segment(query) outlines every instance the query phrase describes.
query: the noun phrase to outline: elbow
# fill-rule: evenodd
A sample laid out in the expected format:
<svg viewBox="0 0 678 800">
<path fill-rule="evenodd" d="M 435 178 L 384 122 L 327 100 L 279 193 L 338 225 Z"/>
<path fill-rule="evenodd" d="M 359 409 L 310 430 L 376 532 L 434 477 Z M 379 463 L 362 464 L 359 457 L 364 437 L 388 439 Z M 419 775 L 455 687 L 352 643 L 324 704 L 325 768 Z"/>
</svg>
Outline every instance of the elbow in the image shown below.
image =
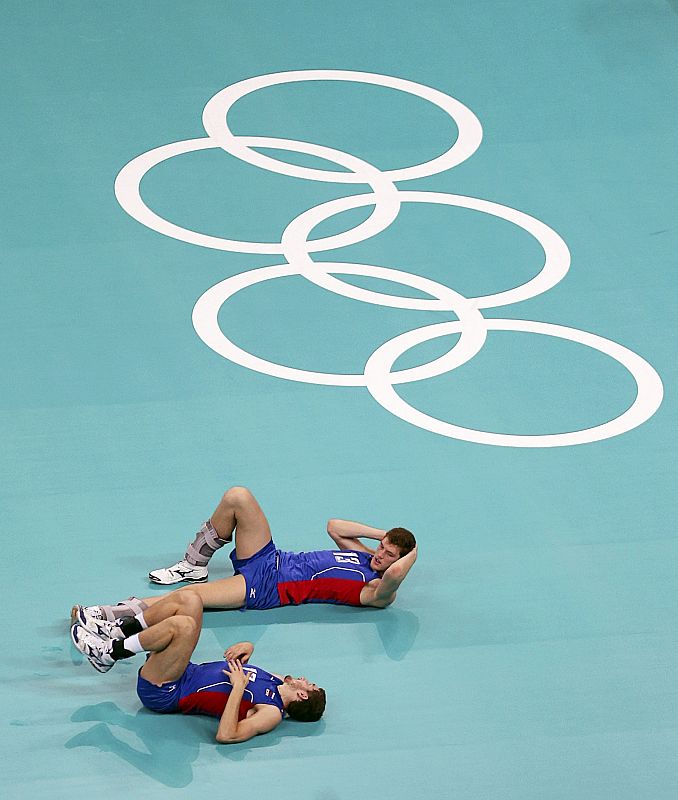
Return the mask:
<svg viewBox="0 0 678 800">
<path fill-rule="evenodd" d="M 336 527 L 337 519 L 330 519 L 327 523 L 327 532 L 330 537 L 335 541 L 336 531 Z"/>
<path fill-rule="evenodd" d="M 233 743 L 239 741 L 237 726 L 235 730 L 231 729 L 232 730 L 217 729 L 215 736 L 216 742 L 220 744 L 228 744 Z"/>
<path fill-rule="evenodd" d="M 384 608 L 393 603 L 396 597 L 396 589 L 383 586 L 380 586 L 375 593 L 375 594 L 370 605 L 380 608 Z"/>
<path fill-rule="evenodd" d="M 215 739 L 218 744 L 227 744 L 236 743 L 241 740 L 236 737 L 228 736 L 221 734 L 217 733 Z"/>
</svg>

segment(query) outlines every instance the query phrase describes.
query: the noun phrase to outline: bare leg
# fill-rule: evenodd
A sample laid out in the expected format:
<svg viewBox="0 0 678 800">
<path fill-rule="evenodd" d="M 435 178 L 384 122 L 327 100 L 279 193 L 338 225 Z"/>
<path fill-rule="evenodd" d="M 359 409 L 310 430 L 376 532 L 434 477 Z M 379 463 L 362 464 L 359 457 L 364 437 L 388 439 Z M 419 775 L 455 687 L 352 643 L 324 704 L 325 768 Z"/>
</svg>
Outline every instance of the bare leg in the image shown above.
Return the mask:
<svg viewBox="0 0 678 800">
<path fill-rule="evenodd" d="M 197 595 L 183 591 L 180 600 L 167 598 L 157 605 L 156 613 L 175 612 L 165 617 L 156 624 L 152 623 L 138 635 L 139 642 L 150 655 L 140 672 L 145 679 L 157 685 L 178 679 L 185 671 L 198 640 L 202 623 L 202 602 Z M 148 623 L 148 617 L 154 615 L 153 609 L 149 609 L 143 613 Z"/>
<path fill-rule="evenodd" d="M 203 604 L 198 592 L 192 587 L 186 587 L 186 589 L 172 592 L 160 598 L 150 607 L 144 610 L 143 617 L 149 629 L 172 616 L 193 616 L 201 624 Z"/>
<path fill-rule="evenodd" d="M 210 519 L 212 525 L 222 540 L 231 541 L 235 530 L 236 544 L 236 555 L 238 559 L 248 558 L 267 544 L 271 539 L 271 532 L 267 519 L 253 494 L 247 489 L 243 487 L 232 487 L 225 493 Z"/>
<path fill-rule="evenodd" d="M 212 537 L 216 534 L 218 544 L 217 549 L 224 543 L 231 540 L 235 532 L 237 559 L 248 559 L 271 541 L 270 527 L 262 510 L 252 493 L 244 487 L 233 487 L 226 491 L 211 517 Z M 246 585 L 243 576 L 237 575 L 202 585 L 196 583 L 178 591 L 185 591 L 189 588 L 200 596 L 205 607 L 230 609 L 245 606 Z M 214 551 L 214 544 L 210 544 L 203 552 L 201 548 L 205 543 L 205 532 L 201 531 L 195 541 L 188 546 L 187 559 L 192 551 L 205 567 Z M 100 606 L 110 621 L 125 615 L 138 614 L 138 608 L 124 601 L 116 606 Z M 152 607 L 166 596 L 145 598 L 141 602 L 143 606 Z M 168 580 L 163 576 L 155 582 L 167 584 L 179 582 L 178 578 Z M 171 570 L 158 570 L 150 576 L 167 573 Z M 73 619 L 78 607 L 74 606 L 71 613 Z M 197 564 L 195 559 L 189 563 Z"/>
<path fill-rule="evenodd" d="M 153 570 L 149 573 L 149 578 L 152 582 L 167 585 L 183 582 L 200 583 L 208 578 L 208 565 L 214 554 L 235 537 L 236 554 L 239 559 L 249 558 L 271 541 L 271 535 L 268 522 L 256 499 L 247 488 L 235 486 L 225 492 L 210 519 L 201 526 L 192 541 L 188 543 L 183 559 L 170 567 Z"/>
<path fill-rule="evenodd" d="M 245 605 L 246 597 L 246 583 L 243 575 L 236 575 L 207 583 L 199 584 L 181 588 L 165 595 L 145 598 L 142 602 L 149 606 L 144 612 L 144 617 L 148 622 L 149 614 L 161 604 L 185 594 L 192 593 L 200 597 L 205 608 L 237 609 Z"/>
</svg>

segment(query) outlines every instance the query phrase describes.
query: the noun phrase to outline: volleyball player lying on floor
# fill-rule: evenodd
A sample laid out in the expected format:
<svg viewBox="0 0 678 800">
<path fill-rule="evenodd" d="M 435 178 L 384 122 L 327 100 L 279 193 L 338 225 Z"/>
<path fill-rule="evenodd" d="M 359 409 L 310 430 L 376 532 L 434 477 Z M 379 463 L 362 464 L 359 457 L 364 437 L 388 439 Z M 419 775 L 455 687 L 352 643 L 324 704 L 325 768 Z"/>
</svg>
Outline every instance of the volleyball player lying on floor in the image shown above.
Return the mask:
<svg viewBox="0 0 678 800">
<path fill-rule="evenodd" d="M 325 691 L 303 677 L 296 678 L 270 673 L 257 666 L 246 665 L 255 646 L 248 642 L 236 643 L 226 650 L 222 661 L 198 664 L 190 661 L 201 631 L 203 610 L 200 598 L 194 591 L 175 592 L 135 617 L 122 618 L 115 622 L 100 621 L 96 629 L 86 628 L 76 622 L 71 628 L 71 640 L 99 672 L 108 672 L 117 661 L 145 651 L 151 653 L 137 675 L 137 693 L 143 705 L 151 710 L 162 713 L 204 714 L 220 718 L 215 739 L 221 743 L 238 743 L 272 730 L 287 716 L 298 721 L 317 721 L 322 716 L 325 706 Z"/>
<path fill-rule="evenodd" d="M 395 600 L 397 590 L 416 560 L 417 554 L 416 540 L 410 531 L 403 528 L 393 528 L 387 531 L 354 522 L 335 519 L 328 522 L 327 530 L 338 549 L 297 553 L 282 551 L 275 547 L 267 519 L 252 493 L 243 487 L 233 487 L 224 494 L 215 511 L 188 546 L 184 559 L 170 567 L 153 571 L 148 576 L 153 582 L 166 585 L 184 581 L 193 583 L 190 589 L 199 595 L 205 608 L 240 609 L 265 609 L 300 603 L 327 603 L 384 608 Z M 113 621 L 118 618 L 138 613 L 160 601 L 161 597 L 140 599 L 133 597 L 114 605 L 73 606 L 71 619 L 86 627 L 100 620 Z M 234 576 L 207 583 L 209 560 L 215 552 L 235 537 L 235 549 L 230 555 L 235 571 Z M 360 538 L 377 540 L 376 549 L 366 546 Z"/>
</svg>

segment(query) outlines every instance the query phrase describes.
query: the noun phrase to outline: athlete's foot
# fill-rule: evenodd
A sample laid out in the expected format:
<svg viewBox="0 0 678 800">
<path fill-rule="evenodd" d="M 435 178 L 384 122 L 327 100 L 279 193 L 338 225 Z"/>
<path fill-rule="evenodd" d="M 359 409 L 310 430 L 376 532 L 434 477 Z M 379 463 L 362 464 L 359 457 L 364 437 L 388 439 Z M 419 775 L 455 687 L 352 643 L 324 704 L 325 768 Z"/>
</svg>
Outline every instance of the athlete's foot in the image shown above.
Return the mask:
<svg viewBox="0 0 678 800">
<path fill-rule="evenodd" d="M 71 625 L 77 622 L 85 627 L 89 627 L 88 620 L 106 621 L 107 619 L 105 612 L 98 606 L 84 606 L 77 604 L 72 606 L 70 615 L 71 621 Z"/>
<path fill-rule="evenodd" d="M 90 662 L 96 670 L 103 673 L 109 671 L 115 663 L 115 662 L 108 648 L 109 641 L 98 636 L 80 625 L 76 623 L 71 628 L 71 638 L 75 646 Z"/>
<path fill-rule="evenodd" d="M 99 637 L 105 639 L 124 638 L 120 625 L 121 620 L 117 620 L 113 622 L 108 621 L 99 606 L 86 607 L 79 605 L 74 605 L 71 611 L 71 624 L 77 624 Z"/>
<path fill-rule="evenodd" d="M 167 568 L 163 568 L 150 572 L 148 577 L 150 581 L 158 584 L 167 585 L 183 582 L 203 582 L 207 580 L 208 576 L 208 568 L 205 566 L 198 566 L 190 564 L 187 560 L 182 560 Z"/>
</svg>

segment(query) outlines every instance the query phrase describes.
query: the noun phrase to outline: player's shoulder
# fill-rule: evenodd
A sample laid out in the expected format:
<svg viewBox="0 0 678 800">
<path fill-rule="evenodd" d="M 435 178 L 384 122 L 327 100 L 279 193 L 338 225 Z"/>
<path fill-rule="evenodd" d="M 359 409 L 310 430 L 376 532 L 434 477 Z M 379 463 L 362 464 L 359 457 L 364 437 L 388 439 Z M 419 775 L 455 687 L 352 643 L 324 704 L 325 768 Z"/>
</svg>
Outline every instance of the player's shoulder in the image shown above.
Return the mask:
<svg viewBox="0 0 678 800">
<path fill-rule="evenodd" d="M 276 723 L 282 719 L 284 715 L 284 709 L 273 703 L 256 703 L 248 712 L 248 718 L 256 714 L 258 720 L 264 721 L 269 720 Z"/>
</svg>

